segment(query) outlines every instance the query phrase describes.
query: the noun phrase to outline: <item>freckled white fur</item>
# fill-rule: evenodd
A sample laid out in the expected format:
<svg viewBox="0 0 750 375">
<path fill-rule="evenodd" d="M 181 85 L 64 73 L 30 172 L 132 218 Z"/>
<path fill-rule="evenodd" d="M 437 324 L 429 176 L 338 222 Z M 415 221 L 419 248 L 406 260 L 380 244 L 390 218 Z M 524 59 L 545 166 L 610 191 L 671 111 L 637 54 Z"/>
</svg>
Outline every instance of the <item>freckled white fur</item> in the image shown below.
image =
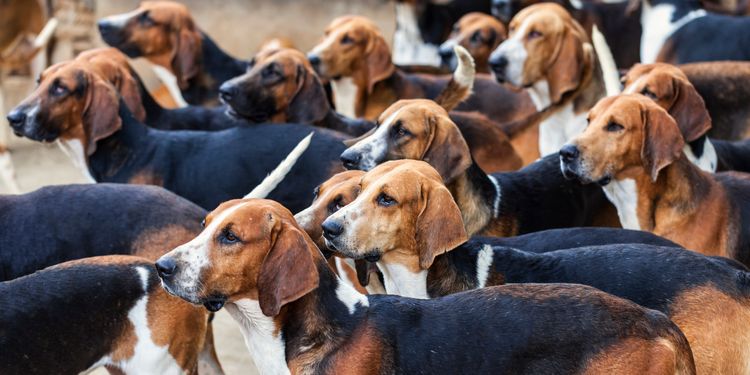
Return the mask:
<svg viewBox="0 0 750 375">
<path fill-rule="evenodd" d="M 491 175 L 487 175 L 490 180 L 493 184 L 494 185 L 496 194 L 493 203 L 493 218 L 494 218 L 498 217 L 499 213 L 501 198 L 501 188 L 499 183 L 495 177 Z"/>
<path fill-rule="evenodd" d="M 309 207 L 299 212 L 295 215 L 294 216 L 295 220 L 300 226 L 304 228 L 308 226 L 310 221 L 313 219 L 313 215 L 312 215 L 314 211 L 312 206 Z"/>
<path fill-rule="evenodd" d="M 233 303 L 229 303 L 224 307 L 239 325 L 247 347 L 260 374 L 269 375 L 279 375 L 290 374 L 285 355 L 285 344 L 277 329 L 272 317 L 265 316 L 262 311 L 257 300 L 247 299 L 241 299 Z"/>
<path fill-rule="evenodd" d="M 477 259 L 477 288 L 482 288 L 486 286 L 486 282 L 488 277 L 490 268 L 493 262 L 493 258 L 494 252 L 490 245 L 484 245 L 478 254 Z"/>
<path fill-rule="evenodd" d="M 343 77 L 336 80 L 331 80 L 331 86 L 334 98 L 334 104 L 337 112 L 345 116 L 354 118 L 357 117 L 355 111 L 355 105 L 357 94 L 357 87 L 351 77 Z"/>
<path fill-rule="evenodd" d="M 159 65 L 152 64 L 152 68 L 155 74 L 159 79 L 165 86 L 175 102 L 178 107 L 187 107 L 188 103 L 184 99 L 178 84 L 177 79 L 173 73 L 168 69 Z"/>
<path fill-rule="evenodd" d="M 643 30 L 641 38 L 641 46 L 640 50 L 642 63 L 654 63 L 666 40 L 677 30 L 692 20 L 705 16 L 707 14 L 705 10 L 701 9 L 692 11 L 672 24 L 672 15 L 675 10 L 674 4 L 660 4 L 653 6 L 647 1 L 642 1 L 641 23 Z"/>
<path fill-rule="evenodd" d="M 690 161 L 701 169 L 708 172 L 714 173 L 716 170 L 718 159 L 715 149 L 713 145 L 708 138 L 703 141 L 705 141 L 702 155 L 700 157 L 696 157 L 689 145 L 686 144 L 682 150 Z"/>
<path fill-rule="evenodd" d="M 77 169 L 79 169 L 86 180 L 90 183 L 95 183 L 97 182 L 91 174 L 90 174 L 83 146 L 80 140 L 76 139 L 65 140 L 59 139 L 57 143 L 61 150 L 70 158 Z"/>
<path fill-rule="evenodd" d="M 636 181 L 632 179 L 616 180 L 613 179 L 610 183 L 603 187 L 603 191 L 612 204 L 616 207 L 621 224 L 624 229 L 641 230 L 640 223 L 637 214 L 637 209 L 638 199 Z"/>
<path fill-rule="evenodd" d="M 390 126 L 397 118 L 403 108 L 401 108 L 389 116 L 383 123 L 379 125 L 377 129 L 373 134 L 357 143 L 350 148 L 357 151 L 363 155 L 359 165 L 363 170 L 368 171 L 377 166 L 377 161 L 381 160 L 384 158 L 387 151 L 387 140 Z"/>
<path fill-rule="evenodd" d="M 509 82 L 516 86 L 522 86 L 524 66 L 528 55 L 523 40 L 530 25 L 530 19 L 526 19 L 514 33 L 512 37 L 502 42 L 492 54 L 491 59 L 500 54 L 508 60 L 508 65 L 505 74 Z"/>
<path fill-rule="evenodd" d="M 416 273 L 410 271 L 404 266 L 400 264 L 391 264 L 380 261 L 377 264 L 383 275 L 385 285 L 385 289 L 388 294 L 398 295 L 406 297 L 424 299 L 429 299 L 427 292 L 427 270 L 421 270 Z"/>
<path fill-rule="evenodd" d="M 440 63 L 440 58 L 437 47 L 424 42 L 419 29 L 415 12 L 413 5 L 406 2 L 397 2 L 395 6 L 397 26 L 393 38 L 393 53 L 392 58 L 394 63 L 400 65 L 429 65 L 438 66 Z"/>
<path fill-rule="evenodd" d="M 582 133 L 586 126 L 586 112 L 577 114 L 574 112 L 573 103 L 568 103 L 562 107 L 539 124 L 539 152 L 543 156 L 553 153 L 558 152 L 563 145 L 576 136 Z"/>
<path fill-rule="evenodd" d="M 361 307 L 369 307 L 369 301 L 366 296 L 358 292 L 349 282 L 345 281 L 345 278 L 339 277 L 338 280 L 338 284 L 336 290 L 336 296 L 347 308 L 350 314 L 354 314 L 358 306 Z M 337 264 L 339 260 L 337 257 Z"/>
</svg>

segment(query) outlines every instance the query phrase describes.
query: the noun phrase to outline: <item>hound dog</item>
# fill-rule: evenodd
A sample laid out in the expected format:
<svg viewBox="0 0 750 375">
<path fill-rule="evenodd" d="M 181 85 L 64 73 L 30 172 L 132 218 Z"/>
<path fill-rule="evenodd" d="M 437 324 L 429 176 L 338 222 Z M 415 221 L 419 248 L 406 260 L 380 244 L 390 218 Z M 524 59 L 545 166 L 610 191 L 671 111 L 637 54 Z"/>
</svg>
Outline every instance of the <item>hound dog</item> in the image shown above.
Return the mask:
<svg viewBox="0 0 750 375">
<path fill-rule="evenodd" d="M 335 277 L 311 239 L 299 228 L 290 212 L 276 202 L 264 200 L 235 200 L 224 203 L 207 216 L 205 231 L 193 240 L 162 257 L 156 264 L 164 286 L 169 292 L 214 311 L 225 306 L 240 326 L 252 357 L 261 373 L 330 373 L 365 374 L 439 372 L 497 373 L 506 372 L 525 374 L 561 371 L 568 373 L 589 373 L 615 368 L 624 373 L 694 374 L 695 370 L 688 343 L 678 328 L 662 314 L 585 286 L 567 285 L 512 285 L 467 292 L 431 301 L 424 301 L 388 296 L 363 296 Z M 423 238 L 438 247 L 452 245 L 456 239 L 446 237 L 438 211 L 435 221 L 423 228 Z"/>
<path fill-rule="evenodd" d="M 642 63 L 664 62 L 678 64 L 705 61 L 740 60 L 750 60 L 748 31 L 750 30 L 750 19 L 707 12 L 697 0 L 629 0 L 629 9 L 641 8 L 641 22 L 643 30 L 641 37 L 641 59 Z"/>
<path fill-rule="evenodd" d="M 308 58 L 316 71 L 322 78 L 331 80 L 336 110 L 347 116 L 374 119 L 385 109 L 399 99 L 416 98 L 436 98 L 451 77 L 436 76 L 404 73 L 392 63 L 390 50 L 378 27 L 369 19 L 358 16 L 343 16 L 332 21 L 327 28 L 323 40 L 308 53 Z M 477 111 L 500 123 L 504 123 L 524 118 L 534 111 L 531 101 L 525 94 L 515 92 L 495 82 L 489 77 L 480 75 L 474 80 L 474 95 L 455 109 L 462 111 Z"/>
<path fill-rule="evenodd" d="M 118 48 L 130 57 L 144 57 L 155 65 L 155 71 L 169 87 L 175 85 L 181 92 L 172 94 L 184 98 L 187 103 L 197 105 L 218 104 L 218 86 L 228 79 L 241 74 L 246 70 L 247 62 L 230 56 L 226 53 L 207 35 L 199 29 L 186 6 L 175 2 L 161 2 L 143 1 L 138 8 L 130 12 L 101 19 L 98 24 L 102 38 L 108 45 Z M 164 72 L 171 73 L 175 78 L 165 78 Z"/>
<path fill-rule="evenodd" d="M 604 94 L 603 78 L 593 48 L 585 31 L 561 6 L 553 3 L 544 3 L 530 6 L 524 9 L 514 17 L 509 26 L 510 35 L 491 55 L 490 64 L 498 80 L 508 82 L 520 88 L 525 88 L 533 100 L 537 112 L 541 114 L 540 121 L 531 122 L 519 137 L 523 143 L 513 143 L 525 162 L 558 151 L 565 142 L 582 131 L 586 125 L 585 114 Z"/>
<path fill-rule="evenodd" d="M 632 68 L 623 79 L 625 83 L 625 93 L 640 93 L 653 99 L 674 118 L 680 130 L 682 136 L 687 143 L 683 151 L 689 160 L 704 170 L 711 172 L 733 170 L 749 172 L 748 158 L 750 160 L 750 141 L 738 141 L 734 142 L 709 139 L 707 135 L 712 127 L 712 120 L 701 96 L 682 71 L 676 66 L 660 63 L 655 64 L 637 65 Z M 733 130 L 719 130 L 718 133 L 727 133 Z"/>
<path fill-rule="evenodd" d="M 473 12 L 465 15 L 456 22 L 450 35 L 447 40 L 440 45 L 439 52 L 441 59 L 441 65 L 454 71 L 458 63 L 453 52 L 454 46 L 459 45 L 467 49 L 474 59 L 476 66 L 476 71 L 480 73 L 491 73 L 488 63 L 489 55 L 500 43 L 506 39 L 507 33 L 504 25 L 495 18 L 487 14 L 477 12 Z"/>
<path fill-rule="evenodd" d="M 612 51 L 617 67 L 625 70 L 640 61 L 640 38 L 641 34 L 640 13 L 636 10 L 628 11 L 628 3 L 624 1 L 592 0 L 581 1 L 574 0 L 492 0 L 492 14 L 506 24 L 510 23 L 511 19 L 522 9 L 534 4 L 544 2 L 555 2 L 562 6 L 580 23 L 590 36 L 594 25 L 601 31 Z"/>
<path fill-rule="evenodd" d="M 538 245 L 567 246 L 570 240 L 564 238 L 560 243 L 540 233 L 539 242 L 517 241 L 533 251 L 529 252 L 499 245 L 488 239 L 477 238 L 454 248 L 435 247 L 421 230 L 437 219 L 446 236 L 461 237 L 462 222 L 456 205 L 452 201 L 436 171 L 421 161 L 399 161 L 384 164 L 362 177 L 361 192 L 355 200 L 329 217 L 322 226 L 327 244 L 339 254 L 357 259 L 376 259 L 384 278 L 386 292 L 414 298 L 433 298 L 473 289 L 508 283 L 574 283 L 592 286 L 647 307 L 665 312 L 681 328 L 690 342 L 698 373 L 745 373 L 749 371 L 747 354 L 740 350 L 750 342 L 750 335 L 735 328 L 750 317 L 750 274 L 743 265 L 721 258 L 712 258 L 688 251 L 663 240 L 670 247 L 636 244 L 602 245 L 537 254 Z M 588 244 L 596 244 L 596 240 L 587 239 Z M 568 230 L 557 230 L 563 234 Z"/>
<path fill-rule="evenodd" d="M 583 182 L 601 185 L 608 197 L 615 205 L 624 228 L 646 230 L 667 238 L 687 248 L 709 255 L 718 255 L 737 260 L 747 265 L 750 261 L 747 229 L 750 216 L 747 203 L 750 198 L 750 182 L 745 174 L 735 173 L 709 174 L 691 163 L 682 151 L 685 143 L 674 119 L 652 100 L 636 93 L 603 99 L 589 114 L 590 124 L 584 133 L 560 151 L 561 168 L 567 176 L 576 177 Z"/>
<path fill-rule="evenodd" d="M 479 234 L 498 236 L 510 236 L 553 228 L 600 225 L 618 225 L 614 209 L 598 187 L 584 185 L 566 179 L 559 170 L 557 155 L 551 155 L 516 172 L 499 173 L 488 175 L 473 161 L 467 145 L 456 126 L 448 117 L 445 110 L 428 100 L 401 100 L 382 114 L 375 132 L 348 148 L 340 157 L 347 169 L 369 170 L 384 161 L 402 159 L 424 160 L 437 169 L 457 202 L 470 235 Z"/>
<path fill-rule="evenodd" d="M 104 256 L 63 263 L 24 277 L 0 283 L 0 302 L 4 307 L 0 312 L 1 336 L 0 366 L 6 374 L 69 374 L 84 373 L 102 366 L 113 372 L 124 374 L 197 374 L 200 351 L 203 344 L 203 333 L 207 328 L 206 312 L 166 293 L 159 285 L 159 277 L 148 259 L 129 256 Z"/>
<path fill-rule="evenodd" d="M 98 75 L 91 67 L 73 62 L 58 65 L 49 69 L 42 75 L 39 87 L 9 115 L 20 120 L 13 123 L 14 132 L 34 140 L 48 142 L 58 140 L 69 149 L 75 162 L 92 181 L 149 184 L 162 186 L 204 207 L 211 206 L 229 198 L 244 196 L 249 189 L 259 184 L 281 159 L 285 157 L 298 141 L 312 132 L 316 133 L 309 147 L 293 166 L 287 166 L 287 182 L 274 189 L 269 196 L 282 201 L 295 211 L 308 207 L 310 201 L 309 192 L 320 183 L 341 169 L 338 157 L 344 148 L 342 141 L 346 138 L 343 134 L 303 125 L 288 125 L 282 128 L 275 125 L 242 126 L 216 132 L 180 131 L 165 132 L 148 128 L 133 118 L 125 104 L 119 100 L 115 88 Z"/>
</svg>

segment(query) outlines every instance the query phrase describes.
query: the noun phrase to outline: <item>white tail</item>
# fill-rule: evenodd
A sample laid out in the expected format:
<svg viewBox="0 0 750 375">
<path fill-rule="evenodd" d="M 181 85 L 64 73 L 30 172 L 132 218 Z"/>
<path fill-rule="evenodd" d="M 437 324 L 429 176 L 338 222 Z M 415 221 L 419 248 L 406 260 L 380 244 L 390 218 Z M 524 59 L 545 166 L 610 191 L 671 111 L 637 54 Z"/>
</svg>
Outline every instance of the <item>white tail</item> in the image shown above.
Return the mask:
<svg viewBox="0 0 750 375">
<path fill-rule="evenodd" d="M 598 29 L 596 25 L 594 25 L 592 31 L 592 41 L 602 70 L 607 96 L 611 96 L 620 94 L 622 90 L 621 89 L 619 73 L 610 48 L 609 47 L 604 36 Z"/>
<path fill-rule="evenodd" d="M 463 46 L 456 45 L 454 48 L 454 52 L 457 58 L 457 67 L 453 75 L 455 81 L 462 86 L 467 87 L 470 92 L 473 88 L 475 75 L 475 63 L 473 58 L 467 50 Z"/>
<path fill-rule="evenodd" d="M 311 132 L 309 135 L 302 139 L 288 155 L 266 178 L 247 195 L 243 197 L 244 199 L 255 198 L 264 198 L 270 194 L 286 176 L 295 164 L 298 159 L 306 150 L 309 146 L 314 132 Z"/>
</svg>

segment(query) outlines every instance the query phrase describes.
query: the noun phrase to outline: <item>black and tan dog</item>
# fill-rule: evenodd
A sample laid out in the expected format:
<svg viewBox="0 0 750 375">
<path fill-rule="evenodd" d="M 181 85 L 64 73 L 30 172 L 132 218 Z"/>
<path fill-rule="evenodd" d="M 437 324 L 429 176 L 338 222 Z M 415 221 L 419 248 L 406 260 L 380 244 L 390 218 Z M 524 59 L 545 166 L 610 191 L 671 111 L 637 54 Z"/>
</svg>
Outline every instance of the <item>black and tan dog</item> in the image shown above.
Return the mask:
<svg viewBox="0 0 750 375">
<path fill-rule="evenodd" d="M 176 76 L 176 84 L 187 103 L 197 105 L 218 104 L 218 88 L 221 83 L 233 77 L 241 74 L 246 70 L 248 62 L 231 57 L 223 51 L 204 33 L 199 29 L 186 6 L 175 2 L 161 2 L 143 1 L 139 7 L 131 12 L 105 18 L 97 22 L 103 40 L 108 44 L 119 49 L 131 57 L 144 57 L 157 66 Z"/>
<path fill-rule="evenodd" d="M 9 114 L 15 133 L 44 143 L 59 140 L 70 151 L 75 162 L 92 181 L 149 184 L 162 186 L 204 207 L 210 207 L 233 197 L 241 197 L 258 184 L 306 135 L 316 132 L 309 147 L 289 168 L 286 182 L 277 186 L 268 196 L 283 202 L 296 211 L 306 208 L 311 200 L 309 193 L 313 188 L 341 169 L 338 157 L 343 150 L 345 135 L 324 129 L 301 125 L 264 125 L 242 126 L 215 132 L 179 131 L 161 131 L 148 128 L 133 117 L 124 102 L 120 101 L 116 89 L 106 81 L 89 65 L 74 61 L 50 67 L 42 76 L 39 87 Z"/>
<path fill-rule="evenodd" d="M 576 177 L 585 183 L 595 183 L 604 187 L 604 191 L 617 208 L 623 227 L 649 231 L 667 238 L 687 248 L 709 255 L 718 255 L 738 260 L 746 265 L 750 264 L 748 222 L 750 215 L 750 175 L 732 172 L 713 175 L 703 171 L 689 161 L 682 151 L 685 144 L 676 121 L 662 108 L 651 99 L 639 94 L 627 94 L 601 100 L 589 115 L 590 123 L 585 132 L 560 151 L 561 168 L 566 175 Z"/>
<path fill-rule="evenodd" d="M 479 234 L 499 236 L 509 236 L 555 228 L 599 225 L 619 226 L 614 209 L 598 187 L 582 185 L 575 181 L 568 181 L 559 170 L 558 155 L 550 155 L 516 172 L 486 174 L 472 159 L 469 149 L 460 132 L 444 110 L 430 100 L 401 100 L 382 114 L 375 132 L 348 148 L 340 157 L 348 169 L 370 170 L 384 161 L 402 159 L 424 160 L 438 170 L 459 206 L 470 235 Z"/>
<path fill-rule="evenodd" d="M 450 76 L 438 76 L 404 73 L 392 63 L 389 47 L 377 26 L 367 18 L 356 16 L 344 16 L 336 19 L 329 24 L 323 39 L 308 55 L 311 64 L 322 78 L 331 80 L 336 110 L 348 116 L 373 120 L 388 107 L 399 99 L 418 98 L 436 98 L 450 80 Z M 526 94 L 518 93 L 495 82 L 489 76 L 481 75 L 475 78 L 473 89 L 475 93 L 455 109 L 462 111 L 478 111 L 500 124 L 524 118 L 533 113 L 533 105 Z"/>
<path fill-rule="evenodd" d="M 71 374 L 82 373 L 103 366 L 115 374 L 197 374 L 199 357 L 207 325 L 206 312 L 166 293 L 159 285 L 159 280 L 151 260 L 129 256 L 107 256 L 90 258 L 65 263 L 13 280 L 0 283 L 0 345 L 4 348 L 0 353 L 0 366 L 4 374 Z"/>
<path fill-rule="evenodd" d="M 694 374 L 695 370 L 688 342 L 676 326 L 662 314 L 587 287 L 565 284 L 504 286 L 462 293 L 431 301 L 423 301 L 390 296 L 363 296 L 336 278 L 312 240 L 299 228 L 290 212 L 275 202 L 263 200 L 234 200 L 223 204 L 207 216 L 206 229 L 195 239 L 162 257 L 156 264 L 165 289 L 189 301 L 216 310 L 225 306 L 240 326 L 252 357 L 262 373 L 287 374 L 293 373 L 352 374 L 414 373 L 420 372 L 533 374 L 559 372 L 581 374 L 615 370 L 624 374 Z M 443 229 L 443 221 L 437 220 L 422 227 L 421 239 L 441 248 L 454 242 Z"/>
<path fill-rule="evenodd" d="M 425 163 L 416 161 L 399 161 L 384 164 L 365 175 L 361 184 L 361 192 L 355 200 L 329 217 L 322 226 L 329 247 L 343 256 L 375 260 L 383 274 L 386 292 L 416 298 L 438 297 L 467 290 L 508 283 L 573 283 L 591 286 L 665 313 L 681 328 L 690 342 L 698 372 L 708 374 L 737 374 L 749 372 L 749 353 L 739 350 L 750 344 L 750 334 L 738 328 L 750 317 L 750 274 L 741 264 L 722 258 L 711 258 L 676 247 L 659 247 L 641 243 L 589 247 L 535 254 L 549 245 L 564 246 L 570 244 L 569 239 L 561 239 L 565 230 L 555 239 L 555 233 L 537 236 L 537 242 L 523 242 L 533 253 L 498 245 L 490 239 L 477 238 L 454 248 L 436 246 L 422 228 L 438 222 L 446 238 L 460 238 L 463 225 L 457 209 L 436 171 Z M 596 244 L 596 239 L 590 237 L 587 244 Z"/>
</svg>

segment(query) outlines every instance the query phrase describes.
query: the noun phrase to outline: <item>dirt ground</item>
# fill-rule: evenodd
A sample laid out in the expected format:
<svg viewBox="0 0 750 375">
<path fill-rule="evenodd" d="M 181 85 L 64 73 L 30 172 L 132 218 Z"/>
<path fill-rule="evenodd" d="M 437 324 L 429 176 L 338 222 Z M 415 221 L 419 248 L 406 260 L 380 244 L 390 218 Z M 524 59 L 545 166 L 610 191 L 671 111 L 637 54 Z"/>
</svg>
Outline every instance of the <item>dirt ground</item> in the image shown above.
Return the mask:
<svg viewBox="0 0 750 375">
<path fill-rule="evenodd" d="M 395 23 L 393 3 L 385 0 L 226 0 L 183 0 L 189 6 L 200 27 L 228 52 L 237 57 L 250 57 L 259 44 L 271 37 L 283 36 L 295 41 L 298 48 L 307 51 L 318 41 L 326 24 L 336 16 L 347 14 L 363 14 L 375 20 L 390 40 Z M 11 135 L 10 146 L 19 184 L 24 192 L 32 191 L 42 186 L 56 184 L 83 183 L 84 179 L 81 174 L 55 145 L 43 145 L 19 139 Z M 217 350 L 226 374 L 257 374 L 256 370 L 251 361 L 237 326 L 227 313 L 222 311 L 218 313 L 214 323 Z M 5 112 L 9 110 L 33 89 L 33 82 L 6 82 L 5 101 Z M 132 10 L 137 6 L 138 1 L 133 0 L 99 1 L 97 10 L 98 16 L 102 16 Z M 137 70 L 148 78 L 151 74 L 143 63 L 137 63 Z M 8 127 L 4 120 L 6 113 L 0 119 L 0 129 L 7 131 Z M 98 370 L 93 374 L 106 374 L 105 370 Z M 0 192 L 6 192 L 5 187 L 0 185 Z"/>
</svg>

